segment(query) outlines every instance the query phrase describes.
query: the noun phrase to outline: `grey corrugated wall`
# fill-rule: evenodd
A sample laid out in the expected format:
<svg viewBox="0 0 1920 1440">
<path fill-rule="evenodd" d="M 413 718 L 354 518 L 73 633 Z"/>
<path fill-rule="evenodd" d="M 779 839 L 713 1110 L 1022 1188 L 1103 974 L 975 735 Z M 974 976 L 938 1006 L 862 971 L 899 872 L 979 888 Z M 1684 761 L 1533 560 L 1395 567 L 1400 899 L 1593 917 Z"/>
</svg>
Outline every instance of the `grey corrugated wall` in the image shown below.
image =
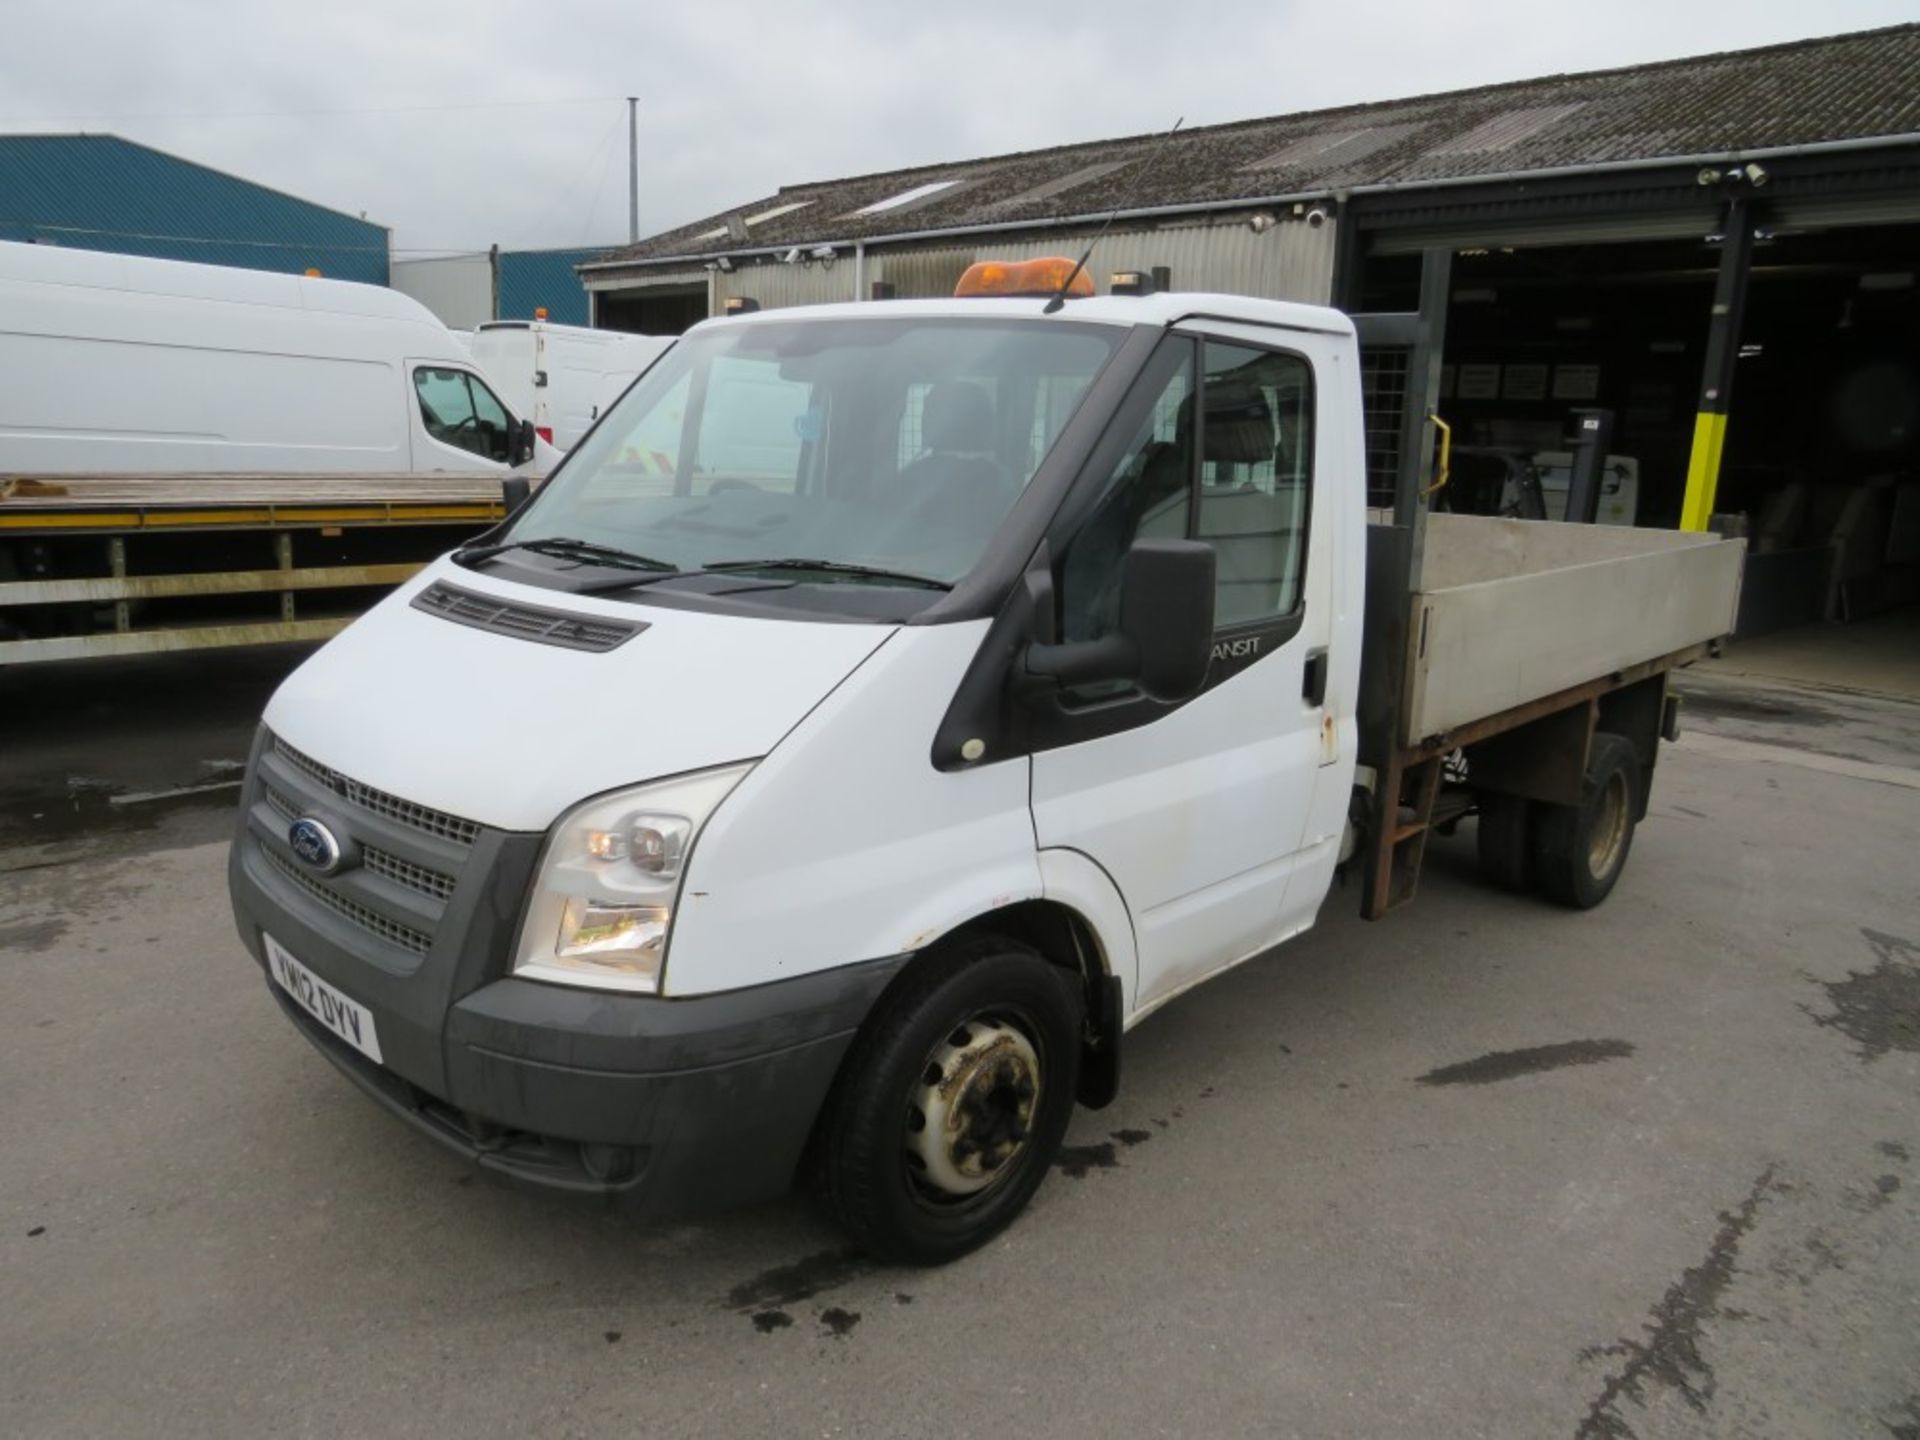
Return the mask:
<svg viewBox="0 0 1920 1440">
<path fill-rule="evenodd" d="M 1097 243 L 1087 267 L 1102 294 L 1113 270 L 1168 266 L 1175 290 L 1229 293 L 1323 304 L 1330 301 L 1336 220 L 1315 226 L 1292 216 L 1257 234 L 1241 214 L 1230 220 L 1185 220 L 1159 226 L 1116 229 Z M 1087 244 L 1086 235 L 1023 237 L 984 235 L 968 242 L 878 247 L 867 252 L 864 272 L 867 285 L 882 281 L 894 286 L 897 299 L 950 296 L 959 277 L 976 259 L 1020 260 L 1055 255 L 1077 258 Z M 844 249 L 831 265 L 820 262 L 783 264 L 775 260 L 741 263 L 731 273 L 714 273 L 714 313 L 721 313 L 729 296 L 750 296 L 767 309 L 856 299 L 854 255 Z"/>
<path fill-rule="evenodd" d="M 714 273 L 714 313 L 723 313 L 728 297 L 747 296 L 757 300 L 762 308 L 771 309 L 792 306 L 848 301 L 854 299 L 854 260 L 850 251 L 840 255 L 830 266 L 821 262 L 782 264 L 777 261 L 739 264 L 732 273 Z"/>
<path fill-rule="evenodd" d="M 1169 266 L 1175 290 L 1229 293 L 1325 304 L 1331 292 L 1335 221 L 1316 226 L 1290 218 L 1257 235 L 1242 217 L 1220 222 L 1185 222 L 1152 228 L 1117 228 L 1097 243 L 1087 267 L 1102 294 L 1113 270 Z M 1086 247 L 1087 238 L 1054 236 L 1023 239 L 984 236 L 970 246 L 870 254 L 868 268 L 873 277 L 894 283 L 899 298 L 950 295 L 959 276 L 974 259 L 1021 260 L 1056 255 L 1077 258 Z"/>
</svg>

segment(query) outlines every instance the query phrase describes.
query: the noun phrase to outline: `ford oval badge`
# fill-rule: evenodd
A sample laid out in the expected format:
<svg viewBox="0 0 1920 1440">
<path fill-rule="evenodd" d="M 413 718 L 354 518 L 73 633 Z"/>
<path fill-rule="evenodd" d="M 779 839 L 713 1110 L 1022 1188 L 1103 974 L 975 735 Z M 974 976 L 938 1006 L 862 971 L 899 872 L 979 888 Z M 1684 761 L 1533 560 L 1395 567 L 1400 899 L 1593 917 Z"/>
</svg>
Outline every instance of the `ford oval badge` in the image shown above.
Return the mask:
<svg viewBox="0 0 1920 1440">
<path fill-rule="evenodd" d="M 342 849 L 339 842 L 327 826 L 313 817 L 301 817 L 291 824 L 287 837 L 289 846 L 300 861 L 324 874 L 331 874 L 338 868 L 342 858 Z"/>
</svg>

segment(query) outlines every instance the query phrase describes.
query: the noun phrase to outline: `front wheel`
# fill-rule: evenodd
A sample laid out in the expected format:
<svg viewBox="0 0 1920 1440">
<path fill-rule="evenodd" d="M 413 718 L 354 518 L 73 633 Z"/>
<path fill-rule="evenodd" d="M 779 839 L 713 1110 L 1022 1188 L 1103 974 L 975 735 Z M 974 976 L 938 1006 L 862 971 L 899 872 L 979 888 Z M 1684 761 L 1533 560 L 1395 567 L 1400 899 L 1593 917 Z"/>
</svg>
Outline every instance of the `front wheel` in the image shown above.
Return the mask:
<svg viewBox="0 0 1920 1440">
<path fill-rule="evenodd" d="M 1084 1002 L 1077 976 L 1049 964 L 1031 948 L 999 937 L 978 937 L 921 959 L 854 1043 L 823 1117 L 820 1155 L 822 1187 L 828 1209 L 859 1246 L 878 1259 L 918 1264 L 942 1264 L 980 1246 L 1011 1222 L 1041 1183 L 1065 1133 L 1074 1103 Z"/>
</svg>

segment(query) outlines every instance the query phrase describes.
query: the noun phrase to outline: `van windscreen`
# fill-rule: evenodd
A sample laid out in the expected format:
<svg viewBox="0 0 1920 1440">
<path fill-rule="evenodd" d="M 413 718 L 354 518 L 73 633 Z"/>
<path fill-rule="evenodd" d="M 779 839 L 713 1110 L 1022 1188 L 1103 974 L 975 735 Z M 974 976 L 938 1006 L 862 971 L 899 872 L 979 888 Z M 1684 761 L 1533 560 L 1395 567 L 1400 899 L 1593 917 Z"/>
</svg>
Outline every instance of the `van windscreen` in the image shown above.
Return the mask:
<svg viewBox="0 0 1920 1440">
<path fill-rule="evenodd" d="M 569 536 L 656 558 L 683 572 L 775 560 L 809 584 L 886 584 L 886 573 L 950 585 L 970 571 L 1126 331 L 1114 327 L 1055 320 L 898 318 L 758 321 L 689 334 L 648 370 L 573 454 L 509 533 L 514 542 Z M 789 562 L 802 558 L 830 563 L 804 573 Z"/>
</svg>

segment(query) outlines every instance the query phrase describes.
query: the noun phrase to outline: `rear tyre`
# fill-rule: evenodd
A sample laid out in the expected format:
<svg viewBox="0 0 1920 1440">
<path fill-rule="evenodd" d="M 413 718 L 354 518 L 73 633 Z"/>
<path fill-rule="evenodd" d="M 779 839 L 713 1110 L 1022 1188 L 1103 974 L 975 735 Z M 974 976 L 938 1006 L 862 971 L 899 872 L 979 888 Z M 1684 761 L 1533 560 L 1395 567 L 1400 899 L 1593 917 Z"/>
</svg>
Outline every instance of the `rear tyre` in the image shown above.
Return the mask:
<svg viewBox="0 0 1920 1440">
<path fill-rule="evenodd" d="M 823 1116 L 819 1148 L 821 1192 L 829 1213 L 861 1248 L 880 1260 L 925 1265 L 945 1263 L 979 1247 L 1012 1221 L 1040 1184 L 1062 1141 L 1074 1104 L 1085 1001 L 1078 976 L 1051 965 L 1027 946 L 999 937 L 978 937 L 921 959 L 854 1043 Z"/>
<path fill-rule="evenodd" d="M 1572 908 L 1589 909 L 1601 903 L 1614 887 L 1626 862 L 1635 829 L 1635 799 L 1639 792 L 1638 760 L 1632 744 L 1623 737 L 1603 732 L 1593 735 L 1581 804 L 1574 806 L 1542 805 L 1535 823 L 1533 882 L 1545 897 Z"/>
<path fill-rule="evenodd" d="M 1529 889 L 1532 863 L 1534 804 L 1524 798 L 1486 793 L 1480 796 L 1478 804 L 1477 851 L 1479 866 L 1486 878 L 1505 889 L 1520 892 Z"/>
</svg>

